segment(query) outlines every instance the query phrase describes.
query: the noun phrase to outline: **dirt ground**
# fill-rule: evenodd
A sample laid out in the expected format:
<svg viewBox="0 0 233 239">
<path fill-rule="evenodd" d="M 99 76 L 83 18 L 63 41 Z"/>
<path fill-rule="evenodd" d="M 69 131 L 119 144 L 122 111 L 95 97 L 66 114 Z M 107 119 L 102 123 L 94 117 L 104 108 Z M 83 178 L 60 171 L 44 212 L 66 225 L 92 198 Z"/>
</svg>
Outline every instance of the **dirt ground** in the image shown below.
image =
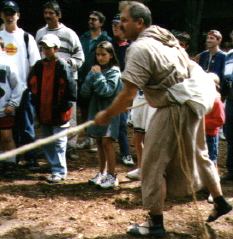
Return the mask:
<svg viewBox="0 0 233 239">
<path fill-rule="evenodd" d="M 49 175 L 48 167 L 45 158 L 40 160 L 41 169 L 32 173 L 21 165 L 17 178 L 11 180 L 0 177 L 0 238 L 5 239 L 87 239 L 91 238 L 106 239 L 130 239 L 134 237 L 126 234 L 128 226 L 145 221 L 147 213 L 142 208 L 140 181 L 131 181 L 125 177 L 126 173 L 132 169 L 121 164 L 118 159 L 116 170 L 120 183 L 119 187 L 113 190 L 99 190 L 87 184 L 88 179 L 94 175 L 97 171 L 98 166 L 96 153 L 89 153 L 88 150 L 79 150 L 79 159 L 74 161 L 67 158 L 69 172 L 67 180 L 59 184 L 49 184 L 45 182 L 45 178 Z M 197 210 L 191 197 L 177 199 L 171 198 L 167 198 L 164 216 L 167 233 L 164 238 L 180 239 L 185 238 L 199 238 L 201 228 Z M 233 211 L 214 222 L 205 224 L 209 232 L 210 238 L 227 239 L 233 239 Z M 196 194 L 197 199 L 198 211 L 205 222 L 212 207 L 207 201 L 208 193 L 205 189 Z M 226 145 L 225 141 L 220 141 L 219 149 L 219 170 L 220 174 L 226 173 L 225 165 L 226 149 Z M 233 204 L 233 181 L 229 181 L 222 183 L 223 191 L 228 200 Z M 131 151 L 136 161 L 135 150 L 131 145 Z M 132 128 L 127 132 L 130 140 L 132 136 Z M 115 151 L 119 152 L 117 142 Z"/>
</svg>

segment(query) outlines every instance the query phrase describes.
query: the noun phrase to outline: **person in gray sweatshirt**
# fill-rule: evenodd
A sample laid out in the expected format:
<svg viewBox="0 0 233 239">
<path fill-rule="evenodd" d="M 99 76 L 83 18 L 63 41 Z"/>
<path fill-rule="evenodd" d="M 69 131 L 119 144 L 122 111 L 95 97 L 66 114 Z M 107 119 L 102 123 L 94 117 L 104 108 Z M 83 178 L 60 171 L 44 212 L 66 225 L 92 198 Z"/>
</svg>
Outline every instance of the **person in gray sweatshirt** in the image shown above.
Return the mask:
<svg viewBox="0 0 233 239">
<path fill-rule="evenodd" d="M 0 37 L 0 148 L 1 152 L 7 151 L 16 148 L 12 133 L 12 128 L 15 123 L 15 110 L 19 105 L 21 99 L 22 93 L 22 86 L 21 82 L 17 76 L 16 71 L 13 67 L 6 64 L 4 59 L 1 56 L 4 51 L 4 40 Z M 16 156 L 14 156 L 9 158 L 4 161 L 0 161 L 0 174 L 7 177 L 14 177 L 17 169 Z"/>
</svg>

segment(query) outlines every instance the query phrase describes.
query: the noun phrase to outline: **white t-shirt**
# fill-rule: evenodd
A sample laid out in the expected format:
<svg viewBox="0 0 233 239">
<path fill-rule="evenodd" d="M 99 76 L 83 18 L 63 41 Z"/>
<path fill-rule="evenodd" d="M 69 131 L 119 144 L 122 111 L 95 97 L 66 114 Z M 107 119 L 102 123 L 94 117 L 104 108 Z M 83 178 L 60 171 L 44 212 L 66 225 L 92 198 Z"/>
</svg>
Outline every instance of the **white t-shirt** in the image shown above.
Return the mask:
<svg viewBox="0 0 233 239">
<path fill-rule="evenodd" d="M 0 32 L 0 36 L 3 38 L 5 47 L 5 53 L 3 53 L 2 57 L 12 64 L 16 64 L 15 65 L 18 71 L 19 77 L 19 79 L 23 82 L 22 86 L 25 90 L 27 86 L 26 82 L 29 71 L 31 66 L 33 66 L 36 62 L 38 60 L 41 58 L 37 46 L 36 42 L 33 37 L 33 36 L 29 34 L 28 50 L 29 54 L 29 59 L 27 59 L 27 52 L 26 45 L 24 39 L 24 32 L 20 27 L 16 32 L 12 33 L 7 32 L 5 29 L 1 31 Z"/>
</svg>

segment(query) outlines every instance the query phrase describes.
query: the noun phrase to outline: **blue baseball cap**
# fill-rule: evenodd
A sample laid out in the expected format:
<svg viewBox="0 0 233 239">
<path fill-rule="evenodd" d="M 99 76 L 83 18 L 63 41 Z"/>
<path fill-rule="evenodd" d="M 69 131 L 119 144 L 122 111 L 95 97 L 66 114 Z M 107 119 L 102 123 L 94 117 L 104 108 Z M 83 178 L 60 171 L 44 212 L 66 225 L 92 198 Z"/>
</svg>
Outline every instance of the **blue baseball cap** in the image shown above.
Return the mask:
<svg viewBox="0 0 233 239">
<path fill-rule="evenodd" d="M 2 4 L 1 12 L 2 11 L 6 11 L 4 10 L 10 9 L 17 13 L 19 13 L 19 8 L 18 4 L 14 1 L 4 1 Z"/>
<path fill-rule="evenodd" d="M 114 17 L 112 21 L 113 22 L 120 22 L 120 13 L 117 13 Z"/>
</svg>

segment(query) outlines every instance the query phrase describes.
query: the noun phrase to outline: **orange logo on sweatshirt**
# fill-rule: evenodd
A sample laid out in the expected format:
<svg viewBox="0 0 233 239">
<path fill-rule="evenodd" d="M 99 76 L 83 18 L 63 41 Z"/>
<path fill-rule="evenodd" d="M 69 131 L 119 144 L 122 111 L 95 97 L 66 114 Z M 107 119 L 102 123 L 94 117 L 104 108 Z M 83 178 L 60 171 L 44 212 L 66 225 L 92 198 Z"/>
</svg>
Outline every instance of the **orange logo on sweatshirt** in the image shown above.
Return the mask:
<svg viewBox="0 0 233 239">
<path fill-rule="evenodd" d="M 13 55 L 17 53 L 18 49 L 16 46 L 11 43 L 10 43 L 5 46 L 5 50 L 8 56 L 9 55 Z"/>
</svg>

